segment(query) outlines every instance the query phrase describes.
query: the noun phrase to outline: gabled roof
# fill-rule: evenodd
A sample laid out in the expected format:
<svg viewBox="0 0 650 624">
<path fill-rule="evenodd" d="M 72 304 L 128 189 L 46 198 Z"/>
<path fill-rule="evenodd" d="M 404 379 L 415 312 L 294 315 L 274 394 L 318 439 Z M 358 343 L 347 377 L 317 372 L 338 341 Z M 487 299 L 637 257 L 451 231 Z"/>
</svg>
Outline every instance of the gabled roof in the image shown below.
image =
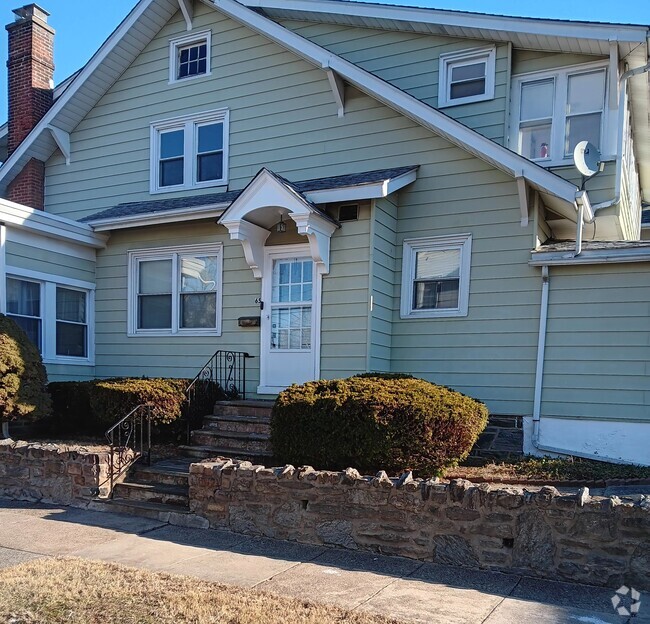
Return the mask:
<svg viewBox="0 0 650 624">
<path fill-rule="evenodd" d="M 108 229 L 120 227 L 133 227 L 146 224 L 147 220 L 155 220 L 158 224 L 167 217 L 193 219 L 207 218 L 218 216 L 240 196 L 242 190 L 212 194 L 137 202 L 124 203 L 80 219 L 80 222 L 92 224 L 97 229 Z M 273 174 L 277 178 L 312 203 L 326 203 L 332 201 L 350 201 L 380 197 L 384 197 L 415 180 L 418 165 L 411 166 L 372 171 L 354 174 L 292 182 Z"/>
<path fill-rule="evenodd" d="M 525 158 L 501 146 L 383 80 L 233 0 L 203 0 L 204 2 L 319 67 L 331 71 L 360 90 L 486 162 L 514 177 L 523 178 L 543 194 L 547 204 L 562 215 L 575 219 L 575 198 L 577 187 Z M 32 157 L 45 161 L 56 151 L 57 145 L 51 132 L 46 131 L 51 126 L 70 133 L 178 9 L 178 0 L 141 0 L 134 9 L 80 72 L 50 110 L 0 169 L 0 194 L 5 191 L 7 185 Z"/>
</svg>

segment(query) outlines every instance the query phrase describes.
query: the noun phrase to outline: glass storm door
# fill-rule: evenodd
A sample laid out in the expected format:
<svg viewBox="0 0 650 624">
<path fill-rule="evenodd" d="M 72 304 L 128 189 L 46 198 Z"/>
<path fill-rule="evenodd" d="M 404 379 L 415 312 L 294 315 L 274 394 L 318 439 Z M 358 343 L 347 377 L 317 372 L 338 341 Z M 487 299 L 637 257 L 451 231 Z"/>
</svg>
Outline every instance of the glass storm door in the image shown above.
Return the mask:
<svg viewBox="0 0 650 624">
<path fill-rule="evenodd" d="M 312 257 L 303 254 L 309 249 L 296 248 L 296 255 L 290 255 L 285 251 L 269 251 L 267 257 L 263 281 L 263 292 L 264 308 L 262 312 L 261 385 L 271 391 L 284 388 L 292 384 L 313 380 L 316 376 L 315 316 L 317 312 L 315 285 L 317 278 Z"/>
</svg>

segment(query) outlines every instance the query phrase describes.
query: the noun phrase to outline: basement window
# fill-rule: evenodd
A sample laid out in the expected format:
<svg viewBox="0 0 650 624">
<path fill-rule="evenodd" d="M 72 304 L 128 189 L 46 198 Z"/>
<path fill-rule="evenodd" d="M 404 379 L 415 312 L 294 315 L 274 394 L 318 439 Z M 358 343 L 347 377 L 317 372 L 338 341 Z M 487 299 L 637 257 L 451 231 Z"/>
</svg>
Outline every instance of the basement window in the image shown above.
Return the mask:
<svg viewBox="0 0 650 624">
<path fill-rule="evenodd" d="M 211 31 L 195 34 L 170 40 L 170 69 L 169 80 L 170 84 L 201 76 L 210 75 L 211 71 Z"/>
</svg>

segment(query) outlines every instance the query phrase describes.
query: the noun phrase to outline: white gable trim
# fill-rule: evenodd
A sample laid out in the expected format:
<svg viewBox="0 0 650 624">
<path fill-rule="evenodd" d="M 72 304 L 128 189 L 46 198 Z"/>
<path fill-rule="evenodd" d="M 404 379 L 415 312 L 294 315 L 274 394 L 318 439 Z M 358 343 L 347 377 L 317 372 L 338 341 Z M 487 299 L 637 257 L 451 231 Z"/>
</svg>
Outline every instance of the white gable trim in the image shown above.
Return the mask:
<svg viewBox="0 0 650 624">
<path fill-rule="evenodd" d="M 272 40 L 310 62 L 326 70 L 332 70 L 345 80 L 367 94 L 490 164 L 514 177 L 519 170 L 528 181 L 562 200 L 575 206 L 577 187 L 536 164 L 501 146 L 379 78 L 233 0 L 212 0 L 214 6 L 230 17 Z"/>
</svg>

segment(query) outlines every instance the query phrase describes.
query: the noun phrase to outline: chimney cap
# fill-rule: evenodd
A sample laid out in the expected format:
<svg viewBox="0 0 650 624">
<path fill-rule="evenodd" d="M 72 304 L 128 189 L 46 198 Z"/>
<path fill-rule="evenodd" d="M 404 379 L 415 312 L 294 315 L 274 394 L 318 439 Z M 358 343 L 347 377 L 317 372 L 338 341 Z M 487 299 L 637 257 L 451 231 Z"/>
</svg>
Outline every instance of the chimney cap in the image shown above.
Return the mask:
<svg viewBox="0 0 650 624">
<path fill-rule="evenodd" d="M 28 21 L 34 18 L 36 18 L 43 22 L 47 23 L 47 19 L 50 13 L 35 3 L 32 3 L 13 10 L 13 12 L 16 16 L 15 21 Z"/>
</svg>

